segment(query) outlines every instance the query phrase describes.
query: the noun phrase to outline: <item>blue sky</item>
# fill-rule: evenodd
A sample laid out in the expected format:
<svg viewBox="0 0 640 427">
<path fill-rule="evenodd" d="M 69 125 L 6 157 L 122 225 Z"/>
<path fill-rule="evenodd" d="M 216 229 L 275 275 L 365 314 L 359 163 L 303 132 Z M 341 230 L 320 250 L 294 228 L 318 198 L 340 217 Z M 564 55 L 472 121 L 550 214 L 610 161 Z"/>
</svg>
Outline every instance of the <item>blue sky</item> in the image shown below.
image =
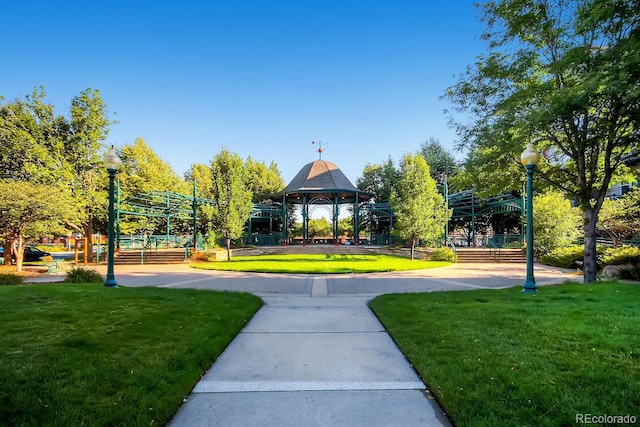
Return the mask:
<svg viewBox="0 0 640 427">
<path fill-rule="evenodd" d="M 396 162 L 404 153 L 416 151 L 427 138 L 434 137 L 451 150 L 456 138 L 443 111 L 449 105 L 438 99 L 484 48 L 479 38 L 482 28 L 473 0 L 438 1 L 418 0 L 378 1 L 321 0 L 274 1 L 179 1 L 43 1 L 3 1 L 0 5 L 1 48 L 0 93 L 7 100 L 30 93 L 34 87 L 44 85 L 48 100 L 66 115 L 71 98 L 89 87 L 99 90 L 117 124 L 113 124 L 107 143 L 118 146 L 131 143 L 139 136 L 180 175 L 194 163 L 208 163 L 222 147 L 266 163 L 276 161 L 287 183 L 303 165 L 318 158 L 311 141 L 323 141 L 323 158 L 338 165 L 353 183 L 368 163 L 382 163 L 390 155 Z"/>
</svg>

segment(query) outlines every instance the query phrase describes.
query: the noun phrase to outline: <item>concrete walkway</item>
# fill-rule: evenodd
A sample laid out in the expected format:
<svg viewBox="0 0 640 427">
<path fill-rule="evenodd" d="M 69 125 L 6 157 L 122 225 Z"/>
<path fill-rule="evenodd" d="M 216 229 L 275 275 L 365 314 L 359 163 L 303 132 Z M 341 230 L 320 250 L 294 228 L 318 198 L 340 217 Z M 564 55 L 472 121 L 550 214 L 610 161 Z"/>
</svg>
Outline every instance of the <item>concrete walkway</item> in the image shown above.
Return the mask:
<svg viewBox="0 0 640 427">
<path fill-rule="evenodd" d="M 449 426 L 449 421 L 424 384 L 366 304 L 378 294 L 397 292 L 456 291 L 520 286 L 525 276 L 525 264 L 456 264 L 445 268 L 407 272 L 352 275 L 294 275 L 198 271 L 182 265 L 116 266 L 116 277 L 122 286 L 148 286 L 245 291 L 260 295 L 265 303 L 194 388 L 192 393 L 170 423 L 171 427 L 215 426 Z M 572 280 L 582 280 L 572 271 L 536 265 L 536 279 L 540 286 Z M 102 274 L 104 267 L 96 267 Z"/>
<path fill-rule="evenodd" d="M 171 426 L 343 426 L 441 426 L 450 425 L 437 404 L 430 396 L 425 386 L 376 318 L 366 305 L 367 297 L 329 297 L 316 295 L 312 297 L 264 297 L 266 304 L 236 338 L 194 389 L 193 393 L 172 421 Z M 322 287 L 322 277 L 314 280 L 313 288 Z"/>
</svg>

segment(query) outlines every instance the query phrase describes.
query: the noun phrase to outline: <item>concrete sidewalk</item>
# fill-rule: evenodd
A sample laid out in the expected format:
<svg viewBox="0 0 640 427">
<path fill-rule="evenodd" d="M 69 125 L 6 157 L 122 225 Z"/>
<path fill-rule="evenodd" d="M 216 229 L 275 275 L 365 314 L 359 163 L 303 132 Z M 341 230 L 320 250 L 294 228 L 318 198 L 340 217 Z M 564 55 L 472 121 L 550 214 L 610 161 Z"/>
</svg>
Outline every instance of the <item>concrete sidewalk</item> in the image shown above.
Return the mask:
<svg viewBox="0 0 640 427">
<path fill-rule="evenodd" d="M 352 296 L 328 297 L 325 276 L 314 276 L 311 296 L 275 296 L 263 297 L 265 304 L 197 385 L 169 426 L 216 426 L 446 426 L 450 425 L 440 407 L 367 305 L 368 297 Z"/>
</svg>

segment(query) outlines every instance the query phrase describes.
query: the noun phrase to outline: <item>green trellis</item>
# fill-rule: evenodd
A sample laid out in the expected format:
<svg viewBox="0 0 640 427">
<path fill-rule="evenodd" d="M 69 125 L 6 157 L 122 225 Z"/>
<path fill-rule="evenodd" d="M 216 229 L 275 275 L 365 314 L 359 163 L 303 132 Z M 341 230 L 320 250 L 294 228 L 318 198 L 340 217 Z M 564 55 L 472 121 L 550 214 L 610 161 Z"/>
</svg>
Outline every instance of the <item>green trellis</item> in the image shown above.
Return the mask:
<svg viewBox="0 0 640 427">
<path fill-rule="evenodd" d="M 121 215 L 127 215 L 162 218 L 166 219 L 166 238 L 169 242 L 172 220 L 192 221 L 193 231 L 194 229 L 192 244 L 196 248 L 197 240 L 197 211 L 198 207 L 207 204 L 211 205 L 216 203 L 210 199 L 197 197 L 197 186 L 194 180 L 193 189 L 193 195 L 189 196 L 178 193 L 166 191 L 154 191 L 141 193 L 121 201 L 121 196 L 119 182 L 117 188 L 116 217 L 116 239 L 118 247 L 120 243 L 120 223 Z"/>
</svg>

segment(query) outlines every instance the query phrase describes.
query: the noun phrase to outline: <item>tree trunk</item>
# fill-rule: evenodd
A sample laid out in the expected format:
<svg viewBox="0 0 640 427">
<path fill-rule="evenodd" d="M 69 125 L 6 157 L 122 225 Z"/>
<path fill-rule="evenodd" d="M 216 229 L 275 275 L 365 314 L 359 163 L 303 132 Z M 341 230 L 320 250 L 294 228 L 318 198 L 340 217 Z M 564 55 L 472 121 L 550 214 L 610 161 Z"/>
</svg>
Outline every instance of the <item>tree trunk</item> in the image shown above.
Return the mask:
<svg viewBox="0 0 640 427">
<path fill-rule="evenodd" d="M 583 283 L 591 283 L 596 281 L 597 267 L 596 238 L 596 216 L 593 208 L 589 207 L 583 209 L 584 242 L 583 276 Z"/>
<path fill-rule="evenodd" d="M 87 251 L 87 258 L 89 263 L 93 263 L 93 245 L 92 241 L 93 229 L 93 217 L 91 211 L 88 215 L 87 222 L 84 226 L 84 235 L 87 239 L 87 244 L 85 249 L 83 250 Z"/>
<path fill-rule="evenodd" d="M 411 240 L 411 244 L 410 255 L 411 260 L 414 260 L 414 256 L 415 246 L 416 239 L 412 238 Z"/>
<path fill-rule="evenodd" d="M 10 238 L 6 238 L 3 246 L 4 252 L 4 265 L 9 265 L 9 267 L 12 263 L 12 241 Z"/>
<path fill-rule="evenodd" d="M 11 253 L 15 254 L 16 262 L 16 272 L 22 272 L 23 270 L 24 247 L 23 240 L 22 236 L 20 235 L 11 240 L 11 251 L 9 255 L 11 261 Z"/>
<path fill-rule="evenodd" d="M 226 245 L 228 260 L 230 261 L 232 258 L 231 254 L 230 245 L 231 240 L 230 237 L 226 237 Z"/>
</svg>

